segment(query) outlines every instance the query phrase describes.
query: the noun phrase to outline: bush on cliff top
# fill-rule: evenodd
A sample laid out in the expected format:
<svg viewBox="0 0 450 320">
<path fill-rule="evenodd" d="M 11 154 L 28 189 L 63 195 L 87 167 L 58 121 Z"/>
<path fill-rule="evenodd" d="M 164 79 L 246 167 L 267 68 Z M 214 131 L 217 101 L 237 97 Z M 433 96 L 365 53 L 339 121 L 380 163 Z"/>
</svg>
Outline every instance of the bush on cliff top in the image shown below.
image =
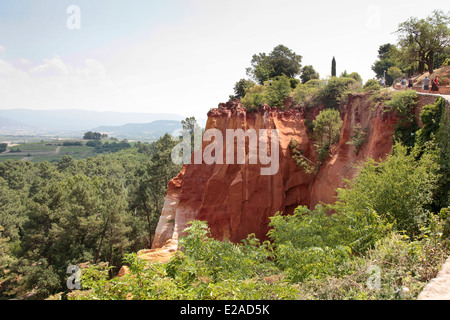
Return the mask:
<svg viewBox="0 0 450 320">
<path fill-rule="evenodd" d="M 249 89 L 244 97 L 241 101 L 243 106 L 250 112 L 256 110 L 258 106 L 264 103 L 272 107 L 277 107 L 280 109 L 284 109 L 284 103 L 285 99 L 289 97 L 292 91 L 291 86 L 291 82 L 289 78 L 285 76 L 281 76 L 265 82 L 263 86 L 261 85 L 255 85 Z"/>
<path fill-rule="evenodd" d="M 356 83 L 356 80 L 352 78 L 342 77 L 333 77 L 328 80 L 325 86 L 320 90 L 319 97 L 320 102 L 324 104 L 326 108 L 338 108 L 342 97 L 345 92 L 350 84 Z"/>
<path fill-rule="evenodd" d="M 405 91 L 399 91 L 392 94 L 391 100 L 385 101 L 386 111 L 391 112 L 395 112 L 399 119 L 397 122 L 394 133 L 394 140 L 399 141 L 407 147 L 413 147 L 415 143 L 415 134 L 419 127 L 415 118 L 414 109 L 416 107 L 418 95 L 415 90 L 407 90 Z"/>
</svg>

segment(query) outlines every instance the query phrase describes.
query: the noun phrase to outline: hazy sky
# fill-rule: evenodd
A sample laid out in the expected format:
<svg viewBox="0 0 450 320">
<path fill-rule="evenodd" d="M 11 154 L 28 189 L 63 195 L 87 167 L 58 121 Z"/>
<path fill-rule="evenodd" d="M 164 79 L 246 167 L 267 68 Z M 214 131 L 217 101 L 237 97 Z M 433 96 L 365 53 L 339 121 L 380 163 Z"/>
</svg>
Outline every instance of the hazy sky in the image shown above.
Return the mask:
<svg viewBox="0 0 450 320">
<path fill-rule="evenodd" d="M 365 81 L 375 76 L 370 67 L 376 59 L 379 46 L 388 42 L 395 43 L 397 38 L 393 33 L 399 24 L 412 16 L 421 18 L 427 16 L 435 9 L 450 10 L 449 0 L 366 1 L 348 0 L 336 1 L 264 0 L 71 0 L 0 0 L 0 109 L 21 108 L 44 109 L 87 109 L 91 110 L 164 113 L 169 112 L 206 119 L 206 113 L 221 102 L 226 102 L 236 81 L 247 77 L 244 70 L 249 66 L 253 54 L 264 52 L 269 53 L 277 44 L 284 44 L 298 54 L 303 56 L 302 65 L 313 65 L 323 78 L 330 75 L 332 56 L 336 57 L 338 75 L 345 70 L 359 73 Z"/>
</svg>

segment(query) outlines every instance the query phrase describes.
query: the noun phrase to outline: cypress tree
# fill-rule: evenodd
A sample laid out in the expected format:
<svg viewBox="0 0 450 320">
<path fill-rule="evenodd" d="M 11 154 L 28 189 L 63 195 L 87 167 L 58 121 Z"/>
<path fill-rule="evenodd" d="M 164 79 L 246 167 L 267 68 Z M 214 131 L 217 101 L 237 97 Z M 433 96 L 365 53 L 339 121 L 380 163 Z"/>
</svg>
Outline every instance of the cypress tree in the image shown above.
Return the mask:
<svg viewBox="0 0 450 320">
<path fill-rule="evenodd" d="M 332 77 L 336 77 L 336 62 L 335 57 L 333 57 L 332 62 L 332 68 L 331 73 Z"/>
</svg>

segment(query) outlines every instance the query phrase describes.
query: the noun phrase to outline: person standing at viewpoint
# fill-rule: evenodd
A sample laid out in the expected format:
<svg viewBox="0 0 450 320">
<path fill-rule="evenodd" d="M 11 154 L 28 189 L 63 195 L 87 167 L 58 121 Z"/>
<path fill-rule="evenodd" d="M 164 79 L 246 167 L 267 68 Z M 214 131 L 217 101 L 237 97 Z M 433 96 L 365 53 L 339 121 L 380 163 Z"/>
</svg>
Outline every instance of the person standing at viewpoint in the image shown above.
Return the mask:
<svg viewBox="0 0 450 320">
<path fill-rule="evenodd" d="M 425 75 L 425 79 L 423 81 L 424 88 L 422 88 L 426 91 L 429 91 L 430 87 L 429 89 L 430 80 L 427 75 L 426 77 Z"/>
<path fill-rule="evenodd" d="M 432 86 L 431 91 L 436 92 L 434 91 L 439 92 L 438 81 L 439 83 L 438 78 L 437 76 L 436 76 L 432 83 Z"/>
<path fill-rule="evenodd" d="M 406 77 L 403 77 L 402 81 L 401 79 L 401 89 L 404 90 L 406 89 Z"/>
<path fill-rule="evenodd" d="M 413 81 L 412 77 L 409 77 L 408 82 L 408 88 L 412 89 L 413 85 Z"/>
</svg>

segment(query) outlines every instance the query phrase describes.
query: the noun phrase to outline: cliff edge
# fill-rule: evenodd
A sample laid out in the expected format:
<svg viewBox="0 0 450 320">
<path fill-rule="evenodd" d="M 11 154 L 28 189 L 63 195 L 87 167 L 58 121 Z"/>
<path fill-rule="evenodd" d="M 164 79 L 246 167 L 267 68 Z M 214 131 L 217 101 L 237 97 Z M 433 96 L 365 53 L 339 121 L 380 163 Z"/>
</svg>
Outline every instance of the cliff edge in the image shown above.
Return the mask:
<svg viewBox="0 0 450 320">
<path fill-rule="evenodd" d="M 310 175 L 294 161 L 289 147 L 292 140 L 297 141 L 297 149 L 312 163 L 317 162 L 317 154 L 307 126 L 319 113 L 324 108 L 319 106 L 306 112 L 298 108 L 290 108 L 283 111 L 263 105 L 256 111 L 249 113 L 236 101 L 219 104 L 218 108 L 210 110 L 205 130 L 216 129 L 226 136 L 227 129 L 241 129 L 245 131 L 253 129 L 257 132 L 274 129 L 278 132 L 279 147 L 278 152 L 279 164 L 278 171 L 272 175 L 261 175 L 261 168 L 268 166 L 258 163 L 249 165 L 250 145 L 246 144 L 246 164 L 209 164 L 205 163 L 184 165 L 179 175 L 170 181 L 164 207 L 158 224 L 152 249 L 140 251 L 140 256 L 150 260 L 167 261 L 178 246 L 178 240 L 190 221 L 195 219 L 207 221 L 213 237 L 219 240 L 227 239 L 236 242 L 246 238 L 248 234 L 254 233 L 257 238 L 264 240 L 269 229 L 269 218 L 279 211 L 289 214 L 299 205 L 305 205 L 311 209 L 320 203 L 334 203 L 337 188 L 344 186 L 344 179 L 352 179 L 359 173 L 356 164 L 369 158 L 383 160 L 392 148 L 395 125 L 398 119 L 393 112 L 387 112 L 382 102 L 373 101 L 367 93 L 348 95 L 346 103 L 340 104 L 340 113 L 343 123 L 340 139 L 333 147 L 330 156 L 322 164 L 318 172 Z M 358 150 L 349 143 L 357 125 L 366 132 L 366 140 Z M 414 112 L 418 116 L 422 106 L 434 102 L 435 97 L 419 96 L 418 106 Z M 203 143 L 202 148 L 195 152 L 204 152 L 211 142 Z"/>
</svg>

